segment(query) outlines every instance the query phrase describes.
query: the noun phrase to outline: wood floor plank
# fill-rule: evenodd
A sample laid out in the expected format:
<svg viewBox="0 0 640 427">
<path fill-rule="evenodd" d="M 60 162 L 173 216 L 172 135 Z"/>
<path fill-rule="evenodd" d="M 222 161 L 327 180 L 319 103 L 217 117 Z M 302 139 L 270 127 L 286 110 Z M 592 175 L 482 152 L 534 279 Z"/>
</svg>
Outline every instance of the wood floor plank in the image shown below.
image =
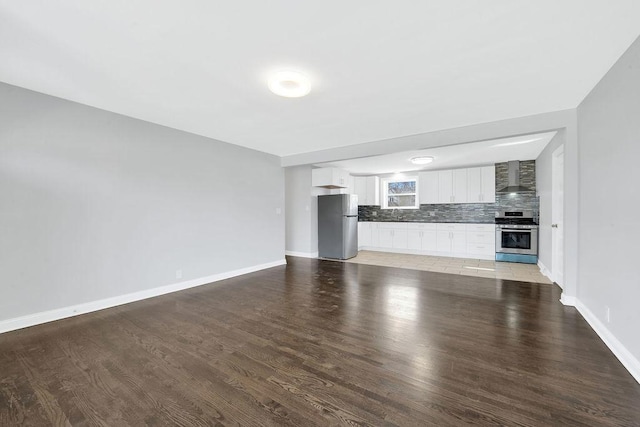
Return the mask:
<svg viewBox="0 0 640 427">
<path fill-rule="evenodd" d="M 289 257 L 287 266 L 273 268 L 220 282 L 119 307 L 0 335 L 0 425 L 166 425 L 319 426 L 330 425 L 441 426 L 470 424 L 528 426 L 557 425 L 640 426 L 640 387 L 574 308 L 558 303 L 560 291 L 555 285 L 511 281 L 378 266 Z"/>
</svg>

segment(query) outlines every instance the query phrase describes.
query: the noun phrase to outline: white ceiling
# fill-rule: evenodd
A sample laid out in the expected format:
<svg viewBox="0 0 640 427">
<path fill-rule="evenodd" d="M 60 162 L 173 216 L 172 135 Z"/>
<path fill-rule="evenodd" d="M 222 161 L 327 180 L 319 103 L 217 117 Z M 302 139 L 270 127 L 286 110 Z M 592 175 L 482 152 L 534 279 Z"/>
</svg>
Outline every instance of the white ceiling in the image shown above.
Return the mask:
<svg viewBox="0 0 640 427">
<path fill-rule="evenodd" d="M 415 171 L 422 170 L 437 170 L 489 165 L 512 160 L 532 160 L 537 158 L 557 132 L 546 132 L 537 134 L 491 140 L 419 150 L 407 151 L 391 154 L 333 162 L 321 163 L 314 165 L 320 167 L 336 167 L 346 170 L 355 175 L 374 175 Z M 433 162 L 426 165 L 415 165 L 411 163 L 410 159 L 419 156 L 434 156 Z"/>
<path fill-rule="evenodd" d="M 153 122 L 282 156 L 576 107 L 640 33 L 640 0 L 442 0 L 420 1 L 325 0 L 321 1 L 109 0 L 0 0 L 0 81 Z M 314 82 L 310 96 L 298 99 L 279 98 L 267 90 L 266 79 L 270 71 L 289 66 L 308 73 Z"/>
</svg>

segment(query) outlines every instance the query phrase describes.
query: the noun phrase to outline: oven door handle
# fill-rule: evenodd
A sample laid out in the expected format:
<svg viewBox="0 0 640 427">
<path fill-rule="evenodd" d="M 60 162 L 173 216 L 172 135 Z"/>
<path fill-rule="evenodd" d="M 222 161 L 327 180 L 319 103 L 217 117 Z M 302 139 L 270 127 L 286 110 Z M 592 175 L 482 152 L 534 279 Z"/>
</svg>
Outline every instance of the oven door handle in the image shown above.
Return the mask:
<svg viewBox="0 0 640 427">
<path fill-rule="evenodd" d="M 499 230 L 501 231 L 514 232 L 526 232 L 530 233 L 533 231 L 530 229 L 509 229 L 503 228 Z"/>
</svg>

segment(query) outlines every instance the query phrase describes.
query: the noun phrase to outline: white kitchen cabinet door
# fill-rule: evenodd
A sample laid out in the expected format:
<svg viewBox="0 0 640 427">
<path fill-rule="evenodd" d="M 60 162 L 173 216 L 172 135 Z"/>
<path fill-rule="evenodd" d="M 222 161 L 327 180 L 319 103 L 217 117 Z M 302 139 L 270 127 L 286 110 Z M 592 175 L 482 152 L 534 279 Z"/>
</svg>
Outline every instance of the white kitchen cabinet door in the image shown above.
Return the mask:
<svg viewBox="0 0 640 427">
<path fill-rule="evenodd" d="M 354 185 L 354 193 L 358 195 L 358 205 L 372 205 L 379 206 L 380 202 L 379 177 L 375 176 L 368 177 L 353 177 Z"/>
<path fill-rule="evenodd" d="M 380 178 L 377 176 L 366 177 L 366 196 L 367 204 L 370 205 L 380 206 Z"/>
<path fill-rule="evenodd" d="M 377 222 L 370 222 L 371 236 L 371 246 L 374 247 L 378 247 L 379 245 L 379 223 Z"/>
<path fill-rule="evenodd" d="M 366 177 L 354 177 L 354 192 L 358 197 L 358 205 L 367 205 L 367 186 Z"/>
<path fill-rule="evenodd" d="M 439 188 L 438 171 L 432 171 L 430 172 L 421 172 L 418 174 L 419 178 L 419 204 L 435 204 L 439 203 Z"/>
<path fill-rule="evenodd" d="M 437 231 L 433 230 L 426 230 L 422 232 L 422 251 L 437 251 Z"/>
<path fill-rule="evenodd" d="M 480 243 L 467 243 L 467 254 L 474 255 L 482 259 L 492 259 L 495 255 L 495 245 L 486 244 Z"/>
<path fill-rule="evenodd" d="M 467 169 L 458 169 L 453 171 L 453 203 L 467 203 Z"/>
<path fill-rule="evenodd" d="M 371 224 L 367 222 L 358 222 L 358 247 L 372 247 L 372 231 Z"/>
<path fill-rule="evenodd" d="M 495 232 L 477 231 L 471 231 L 467 230 L 467 243 L 478 243 L 495 244 Z"/>
<path fill-rule="evenodd" d="M 454 186 L 453 179 L 453 170 L 446 170 L 444 171 L 438 171 L 438 203 L 444 204 L 453 203 L 453 190 Z"/>
<path fill-rule="evenodd" d="M 462 254 L 466 253 L 467 249 L 467 233 L 464 231 L 452 231 L 451 234 L 451 252 L 455 253 Z"/>
<path fill-rule="evenodd" d="M 467 203 L 482 203 L 482 196 L 483 186 L 482 179 L 483 175 L 482 172 L 482 168 L 468 168 L 467 171 Z"/>
<path fill-rule="evenodd" d="M 451 238 L 452 232 L 448 231 L 437 231 L 436 243 L 438 252 L 451 252 Z"/>
<path fill-rule="evenodd" d="M 393 248 L 393 234 L 395 230 L 387 228 L 378 228 L 378 247 L 385 248 Z"/>
<path fill-rule="evenodd" d="M 315 169 L 312 169 L 312 186 L 316 187 L 337 188 L 347 188 L 349 185 L 349 173 L 341 169 L 335 168 L 319 168 Z"/>
<path fill-rule="evenodd" d="M 422 231 L 416 229 L 412 229 L 407 231 L 407 249 L 412 250 L 422 250 Z"/>
<path fill-rule="evenodd" d="M 406 230 L 397 229 L 393 230 L 393 248 L 398 249 L 407 249 L 408 243 L 408 231 Z"/>
<path fill-rule="evenodd" d="M 452 170 L 438 171 L 438 197 L 439 203 L 467 203 L 467 169 L 458 169 L 456 170 Z"/>
<path fill-rule="evenodd" d="M 467 203 L 495 203 L 495 166 L 488 166 L 484 167 L 467 169 Z"/>
<path fill-rule="evenodd" d="M 495 185 L 495 166 L 481 167 L 482 183 L 482 188 L 481 192 L 482 196 L 482 203 L 495 203 L 495 194 L 496 190 Z"/>
<path fill-rule="evenodd" d="M 339 173 L 339 182 L 345 186 L 345 188 L 349 188 L 349 187 L 353 188 L 352 179 L 351 175 L 346 170 L 338 169 Z"/>
<path fill-rule="evenodd" d="M 345 177 L 345 181 L 347 184 L 346 190 L 344 194 L 355 194 L 355 182 L 354 177 L 347 173 L 346 173 Z M 358 203 L 360 206 L 360 199 L 358 196 Z"/>
</svg>

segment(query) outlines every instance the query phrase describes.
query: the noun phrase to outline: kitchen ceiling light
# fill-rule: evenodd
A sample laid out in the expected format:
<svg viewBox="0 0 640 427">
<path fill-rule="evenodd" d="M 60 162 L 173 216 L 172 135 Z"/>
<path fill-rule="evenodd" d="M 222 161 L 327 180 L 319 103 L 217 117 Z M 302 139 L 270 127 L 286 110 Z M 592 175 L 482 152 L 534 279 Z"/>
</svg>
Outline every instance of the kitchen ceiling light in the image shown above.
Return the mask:
<svg viewBox="0 0 640 427">
<path fill-rule="evenodd" d="M 294 98 L 305 96 L 310 92 L 311 88 L 310 82 L 307 76 L 300 72 L 289 70 L 277 71 L 269 80 L 268 87 L 273 93 L 280 96 Z"/>
<path fill-rule="evenodd" d="M 433 157 L 429 156 L 417 156 L 419 157 L 414 157 L 409 160 L 414 164 L 418 165 L 422 165 L 431 163 L 434 159 Z"/>
</svg>

